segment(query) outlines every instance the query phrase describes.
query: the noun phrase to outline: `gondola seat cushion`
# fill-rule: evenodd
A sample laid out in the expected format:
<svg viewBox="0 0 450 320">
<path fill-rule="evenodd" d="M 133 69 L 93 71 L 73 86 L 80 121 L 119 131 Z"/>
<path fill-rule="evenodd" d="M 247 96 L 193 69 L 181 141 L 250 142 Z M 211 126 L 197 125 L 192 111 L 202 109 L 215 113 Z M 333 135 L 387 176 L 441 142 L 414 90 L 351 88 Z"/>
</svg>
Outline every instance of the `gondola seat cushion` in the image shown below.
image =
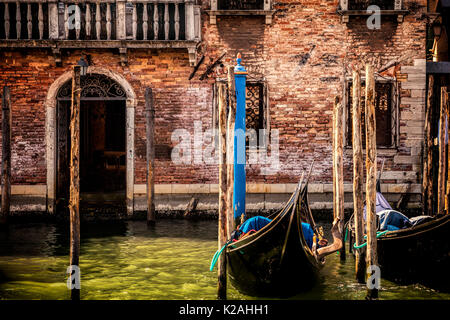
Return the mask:
<svg viewBox="0 0 450 320">
<path fill-rule="evenodd" d="M 239 227 L 240 235 L 244 235 L 248 233 L 253 230 L 257 231 L 261 229 L 271 222 L 271 219 L 261 216 L 255 216 L 248 219 Z M 309 248 L 312 248 L 314 232 L 310 224 L 302 222 L 302 228 L 303 234 Z"/>
<path fill-rule="evenodd" d="M 303 234 L 309 248 L 312 248 L 313 242 L 314 232 L 310 224 L 302 222 L 302 228 Z"/>
<path fill-rule="evenodd" d="M 379 231 L 389 230 L 389 231 L 407 228 L 412 226 L 412 224 L 409 219 L 408 217 L 397 211 L 393 210 L 384 210 L 377 213 L 377 214 L 380 224 Z"/>
<path fill-rule="evenodd" d="M 425 223 L 433 220 L 433 217 L 424 215 L 420 216 L 418 216 L 410 218 L 410 221 L 412 224 L 414 226 Z"/>
<path fill-rule="evenodd" d="M 245 234 L 252 230 L 258 231 L 271 222 L 271 221 L 272 220 L 262 216 L 256 216 L 246 220 L 239 228 L 242 233 Z"/>
<path fill-rule="evenodd" d="M 397 227 L 392 225 L 387 225 L 386 228 L 387 231 L 394 231 L 399 230 L 401 229 Z"/>
</svg>

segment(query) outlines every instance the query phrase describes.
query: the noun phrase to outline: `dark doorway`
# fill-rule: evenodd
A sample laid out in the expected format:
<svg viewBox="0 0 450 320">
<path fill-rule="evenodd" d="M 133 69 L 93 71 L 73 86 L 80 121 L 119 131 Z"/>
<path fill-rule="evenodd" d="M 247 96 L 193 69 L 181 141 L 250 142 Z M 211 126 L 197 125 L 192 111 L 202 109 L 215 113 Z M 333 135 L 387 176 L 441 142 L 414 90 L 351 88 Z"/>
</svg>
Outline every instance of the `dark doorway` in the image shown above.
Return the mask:
<svg viewBox="0 0 450 320">
<path fill-rule="evenodd" d="M 96 77 L 85 76 L 81 80 L 82 92 L 80 111 L 80 194 L 81 204 L 95 205 L 109 203 L 116 205 L 118 203 L 125 205 L 126 185 L 126 98 L 115 94 L 123 92 L 117 84 L 106 78 L 96 81 Z M 70 183 L 70 125 L 71 101 L 66 95 L 72 92 L 64 85 L 60 90 L 57 108 L 57 211 L 64 212 L 67 208 Z M 110 88 L 115 86 L 115 90 Z"/>
<path fill-rule="evenodd" d="M 125 193 L 125 173 L 126 169 L 125 152 L 125 101 L 82 101 L 80 114 L 80 192 Z"/>
</svg>

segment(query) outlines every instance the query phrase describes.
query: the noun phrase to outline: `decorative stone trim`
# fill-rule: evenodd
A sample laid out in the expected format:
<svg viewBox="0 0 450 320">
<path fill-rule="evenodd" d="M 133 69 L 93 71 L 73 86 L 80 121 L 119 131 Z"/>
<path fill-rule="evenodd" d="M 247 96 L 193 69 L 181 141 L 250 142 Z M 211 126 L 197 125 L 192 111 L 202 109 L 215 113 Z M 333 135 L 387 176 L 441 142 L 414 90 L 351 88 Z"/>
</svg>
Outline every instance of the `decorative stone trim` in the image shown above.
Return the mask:
<svg viewBox="0 0 450 320">
<path fill-rule="evenodd" d="M 46 123 L 45 127 L 46 133 L 46 151 L 47 173 L 47 212 L 54 214 L 56 197 L 56 172 L 57 168 L 56 147 L 57 143 L 56 138 L 57 123 L 56 114 L 57 95 L 60 88 L 68 81 L 72 78 L 72 71 L 67 71 L 52 83 L 48 91 L 44 105 L 46 112 Z M 133 214 L 134 192 L 134 144 L 135 134 L 134 125 L 135 109 L 137 102 L 136 95 L 132 87 L 123 76 L 107 69 L 93 66 L 89 66 L 87 73 L 94 73 L 103 75 L 112 79 L 122 86 L 126 93 L 126 150 L 127 154 L 126 163 L 126 191 L 127 213 Z"/>
<path fill-rule="evenodd" d="M 365 16 L 373 14 L 366 11 L 368 10 L 354 10 L 350 9 L 349 2 L 352 0 L 339 0 L 339 8 L 336 13 L 341 16 L 341 23 L 348 23 L 350 16 Z M 392 0 L 394 4 L 393 10 L 380 10 L 380 14 L 386 16 L 390 15 L 397 16 L 397 22 L 402 24 L 404 16 L 410 11 L 406 10 L 402 10 L 402 0 Z"/>
<path fill-rule="evenodd" d="M 216 22 L 216 16 L 222 15 L 233 16 L 265 16 L 265 24 L 272 24 L 272 17 L 276 10 L 272 10 L 272 0 L 264 0 L 262 9 L 256 10 L 252 9 L 242 10 L 219 10 L 218 0 L 211 0 L 211 10 L 205 12 L 209 13 L 210 20 L 210 24 L 215 26 Z"/>
</svg>

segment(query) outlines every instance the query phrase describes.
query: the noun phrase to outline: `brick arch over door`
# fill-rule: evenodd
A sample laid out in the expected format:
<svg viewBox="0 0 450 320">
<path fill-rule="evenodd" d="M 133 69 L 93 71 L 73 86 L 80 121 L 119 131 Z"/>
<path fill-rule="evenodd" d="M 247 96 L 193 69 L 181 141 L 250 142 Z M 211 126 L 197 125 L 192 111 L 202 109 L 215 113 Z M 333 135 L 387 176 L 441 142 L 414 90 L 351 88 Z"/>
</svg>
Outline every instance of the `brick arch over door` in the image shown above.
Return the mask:
<svg viewBox="0 0 450 320">
<path fill-rule="evenodd" d="M 56 192 L 57 164 L 56 149 L 57 144 L 56 139 L 57 122 L 56 115 L 57 95 L 61 87 L 72 78 L 72 71 L 67 71 L 52 83 L 48 91 L 45 103 L 46 117 L 46 152 L 47 174 L 47 212 L 54 213 L 55 209 Z M 127 214 L 132 214 L 134 205 L 134 153 L 135 127 L 134 123 L 135 115 L 135 109 L 137 101 L 135 92 L 127 80 L 121 75 L 107 69 L 89 66 L 87 73 L 98 74 L 103 75 L 115 81 L 125 90 L 126 96 L 126 195 Z"/>
</svg>

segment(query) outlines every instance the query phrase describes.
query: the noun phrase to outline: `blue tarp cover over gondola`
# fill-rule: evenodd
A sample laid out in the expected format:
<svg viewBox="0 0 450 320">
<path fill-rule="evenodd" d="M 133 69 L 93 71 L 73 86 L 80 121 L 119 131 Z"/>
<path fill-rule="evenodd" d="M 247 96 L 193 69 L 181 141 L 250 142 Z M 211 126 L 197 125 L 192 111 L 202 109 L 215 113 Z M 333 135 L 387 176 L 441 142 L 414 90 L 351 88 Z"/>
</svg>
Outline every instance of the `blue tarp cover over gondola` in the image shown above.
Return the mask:
<svg viewBox="0 0 450 320">
<path fill-rule="evenodd" d="M 258 231 L 271 222 L 271 221 L 272 220 L 262 216 L 256 216 L 246 220 L 239 228 L 240 231 L 245 234 L 252 230 Z"/>
<path fill-rule="evenodd" d="M 257 231 L 261 229 L 271 222 L 271 219 L 261 216 L 256 216 L 246 220 L 239 228 L 242 233 L 239 234 L 245 234 L 253 230 Z M 302 222 L 302 229 L 304 237 L 309 247 L 311 248 L 313 244 L 313 239 L 314 233 L 312 227 L 307 223 Z"/>
<path fill-rule="evenodd" d="M 393 210 L 384 210 L 377 213 L 380 223 L 379 230 L 382 231 L 386 230 L 390 231 L 395 230 L 407 228 L 412 226 L 412 224 L 409 219 L 408 217 L 397 211 Z"/>
<path fill-rule="evenodd" d="M 378 191 L 376 194 L 376 213 L 378 217 L 379 222 L 379 226 L 378 230 L 382 231 L 386 230 L 390 231 L 407 228 L 413 226 L 408 217 L 397 211 L 393 210 L 388 201 L 384 197 L 381 192 Z M 366 218 L 366 205 L 364 208 L 364 221 Z"/>
</svg>

